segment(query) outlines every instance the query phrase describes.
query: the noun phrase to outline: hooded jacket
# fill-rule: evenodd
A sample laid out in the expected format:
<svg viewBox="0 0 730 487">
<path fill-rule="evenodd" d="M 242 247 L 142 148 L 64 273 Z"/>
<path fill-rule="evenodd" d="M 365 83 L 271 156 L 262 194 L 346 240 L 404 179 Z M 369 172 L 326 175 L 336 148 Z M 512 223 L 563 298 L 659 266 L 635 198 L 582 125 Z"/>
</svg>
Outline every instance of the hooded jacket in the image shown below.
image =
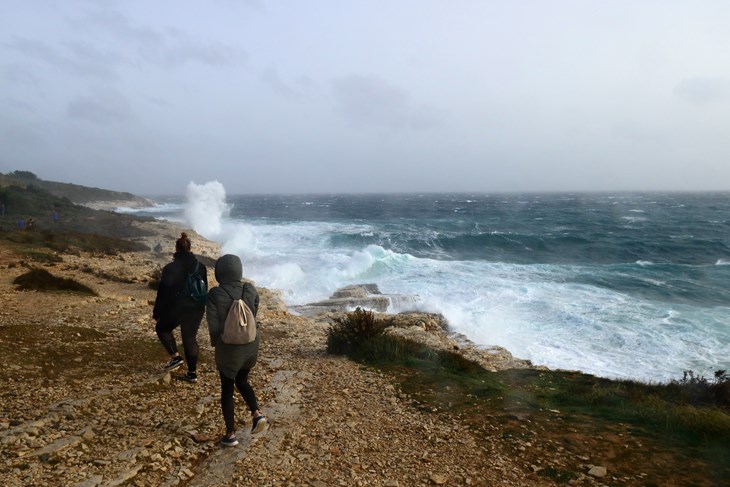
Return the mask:
<svg viewBox="0 0 730 487">
<path fill-rule="evenodd" d="M 185 283 L 186 276 L 194 270 L 197 261 L 199 266 L 198 272 L 204 279 L 207 286 L 207 268 L 190 252 L 176 252 L 173 256 L 173 261 L 165 266 L 162 271 L 160 282 L 153 310 L 153 319 L 158 320 L 168 320 L 175 319 L 183 312 L 200 312 L 200 319 L 205 308 L 189 300 L 180 299 L 180 295 Z"/>
<path fill-rule="evenodd" d="M 227 314 L 234 297 L 241 296 L 254 315 L 257 315 L 259 300 L 258 292 L 252 284 L 242 282 L 243 267 L 240 258 L 231 254 L 226 254 L 218 259 L 215 266 L 215 275 L 219 286 L 209 290 L 206 307 L 208 327 L 211 343 L 215 348 L 215 359 L 218 370 L 227 378 L 234 379 L 240 370 L 252 368 L 256 363 L 260 341 L 259 324 L 257 319 L 257 336 L 253 343 L 241 345 L 234 345 L 222 343 L 220 339 Z"/>
</svg>

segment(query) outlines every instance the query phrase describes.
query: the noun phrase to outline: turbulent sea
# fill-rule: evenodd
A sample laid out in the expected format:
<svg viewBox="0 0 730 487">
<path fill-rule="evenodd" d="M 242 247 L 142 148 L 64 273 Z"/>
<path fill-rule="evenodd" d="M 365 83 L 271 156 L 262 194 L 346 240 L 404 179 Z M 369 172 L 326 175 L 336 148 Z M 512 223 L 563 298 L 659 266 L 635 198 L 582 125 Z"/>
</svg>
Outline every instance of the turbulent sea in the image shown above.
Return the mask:
<svg viewBox="0 0 730 487">
<path fill-rule="evenodd" d="M 218 182 L 189 186 L 185 197 L 155 199 L 159 206 L 129 211 L 187 223 L 206 237 L 221 243 L 223 252 L 241 256 L 245 274 L 260 286 L 281 289 L 288 304 L 302 304 L 326 298 L 336 289 L 349 284 L 376 283 L 384 294 L 418 295 L 417 308 L 445 315 L 453 329 L 479 344 L 503 346 L 516 356 L 552 368 L 578 370 L 604 377 L 662 381 L 681 378 L 684 369 L 710 377 L 716 369 L 730 369 L 730 193 L 625 193 L 314 195 L 228 195 Z"/>
</svg>

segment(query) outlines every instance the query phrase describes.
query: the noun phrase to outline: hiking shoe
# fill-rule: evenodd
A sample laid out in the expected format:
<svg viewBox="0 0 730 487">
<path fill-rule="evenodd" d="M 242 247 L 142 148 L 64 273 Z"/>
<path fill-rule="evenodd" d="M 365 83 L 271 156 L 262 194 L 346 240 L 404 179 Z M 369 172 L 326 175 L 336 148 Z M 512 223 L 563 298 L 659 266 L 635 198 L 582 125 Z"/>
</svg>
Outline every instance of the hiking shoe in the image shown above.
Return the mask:
<svg viewBox="0 0 730 487">
<path fill-rule="evenodd" d="M 238 445 L 239 443 L 235 435 L 236 434 L 227 434 L 220 440 L 220 444 L 225 447 L 232 447 Z"/>
<path fill-rule="evenodd" d="M 267 419 L 265 415 L 260 415 L 259 417 L 253 418 L 251 432 L 253 434 L 259 433 L 264 430 L 267 424 Z"/>
<path fill-rule="evenodd" d="M 192 383 L 196 383 L 198 379 L 197 378 L 197 373 L 188 371 L 185 375 L 182 376 L 182 380 Z"/>
<path fill-rule="evenodd" d="M 183 360 L 181 356 L 177 356 L 170 359 L 168 363 L 164 366 L 164 370 L 166 371 L 170 371 L 175 369 L 179 367 L 183 364 Z"/>
</svg>

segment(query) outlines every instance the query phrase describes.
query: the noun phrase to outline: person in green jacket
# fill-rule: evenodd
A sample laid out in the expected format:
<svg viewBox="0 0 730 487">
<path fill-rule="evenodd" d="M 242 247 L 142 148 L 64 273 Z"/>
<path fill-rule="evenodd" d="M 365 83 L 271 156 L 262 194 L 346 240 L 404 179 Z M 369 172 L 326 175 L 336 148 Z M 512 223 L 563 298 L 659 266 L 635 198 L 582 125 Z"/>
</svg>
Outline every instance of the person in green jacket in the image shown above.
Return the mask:
<svg viewBox="0 0 730 487">
<path fill-rule="evenodd" d="M 260 341 L 260 335 L 257 330 L 256 338 L 253 342 L 241 345 L 224 344 L 221 339 L 225 320 L 234 297 L 241 297 L 256 317 L 259 304 L 258 292 L 252 283 L 242 283 L 243 267 L 240 259 L 237 255 L 227 254 L 218 259 L 215 266 L 215 276 L 220 286 L 211 289 L 208 294 L 206 306 L 207 319 L 211 343 L 215 348 L 215 362 L 220 375 L 221 385 L 221 407 L 226 429 L 225 435 L 220 442 L 224 446 L 234 446 L 238 444 L 235 432 L 234 401 L 234 386 L 238 389 L 252 415 L 252 435 L 264 430 L 267 424 L 267 417 L 260 412 L 255 392 L 248 381 L 249 373 L 256 363 Z"/>
</svg>

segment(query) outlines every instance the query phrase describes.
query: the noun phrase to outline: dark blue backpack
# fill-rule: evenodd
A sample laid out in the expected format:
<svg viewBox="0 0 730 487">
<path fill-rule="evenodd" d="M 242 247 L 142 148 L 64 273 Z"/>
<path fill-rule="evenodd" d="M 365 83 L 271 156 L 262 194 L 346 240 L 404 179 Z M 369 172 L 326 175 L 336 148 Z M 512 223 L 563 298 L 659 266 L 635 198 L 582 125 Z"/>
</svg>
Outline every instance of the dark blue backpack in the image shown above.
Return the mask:
<svg viewBox="0 0 730 487">
<path fill-rule="evenodd" d="M 187 274 L 185 282 L 180 296 L 185 300 L 190 300 L 200 306 L 204 306 L 206 303 L 208 291 L 206 281 L 199 273 L 200 264 L 196 259 L 196 264 L 194 269 L 191 273 Z"/>
</svg>

